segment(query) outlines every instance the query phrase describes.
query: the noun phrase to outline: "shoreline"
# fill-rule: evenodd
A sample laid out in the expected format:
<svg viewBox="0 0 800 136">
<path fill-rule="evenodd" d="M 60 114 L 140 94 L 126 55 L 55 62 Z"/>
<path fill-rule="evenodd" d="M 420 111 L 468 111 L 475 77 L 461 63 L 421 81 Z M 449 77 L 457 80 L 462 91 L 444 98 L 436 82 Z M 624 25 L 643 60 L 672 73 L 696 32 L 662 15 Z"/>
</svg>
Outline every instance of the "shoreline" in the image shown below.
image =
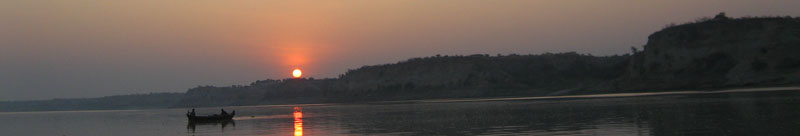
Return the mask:
<svg viewBox="0 0 800 136">
<path fill-rule="evenodd" d="M 800 86 L 786 86 L 782 87 L 767 87 L 745 88 L 721 89 L 712 91 L 706 90 L 687 90 L 675 91 L 653 92 L 625 93 L 594 94 L 580 95 L 547 96 L 508 97 L 484 98 L 467 98 L 445 99 L 434 99 L 412 100 L 388 101 L 361 102 L 349 103 L 324 103 L 302 104 L 288 104 L 266 105 L 229 106 L 205 107 L 196 107 L 199 108 L 214 108 L 237 107 L 294 107 L 299 106 L 303 107 L 308 106 L 319 106 L 342 105 L 367 104 L 399 104 L 422 103 L 443 103 L 466 102 L 506 101 L 523 100 L 542 100 L 565 99 L 578 99 L 601 98 L 637 97 L 650 96 L 675 95 L 709 94 L 730 93 L 753 92 L 791 91 L 800 91 Z M 167 109 L 185 109 L 183 108 L 155 108 L 151 109 L 128 109 L 106 110 L 74 110 L 52 111 L 30 111 L 8 112 L 0 112 L 0 115 L 17 114 L 28 114 L 35 113 L 39 114 L 48 113 L 58 113 L 81 112 L 107 112 L 130 111 L 148 110 Z"/>
<path fill-rule="evenodd" d="M 773 87 L 751 88 L 725 89 L 713 91 L 691 90 L 677 91 L 655 92 L 627 93 L 620 93 L 598 94 L 576 95 L 552 96 L 542 96 L 520 97 L 491 98 L 462 99 L 441 99 L 419 100 L 408 100 L 423 103 L 436 103 L 459 102 L 469 102 L 492 101 L 499 101 L 522 100 L 542 100 L 559 99 L 582 98 L 606 98 L 629 97 L 651 96 L 672 95 L 702 94 L 736 93 L 745 92 L 761 92 L 784 91 L 792 91 L 790 90 L 800 91 L 800 87 L 795 87 Z"/>
</svg>

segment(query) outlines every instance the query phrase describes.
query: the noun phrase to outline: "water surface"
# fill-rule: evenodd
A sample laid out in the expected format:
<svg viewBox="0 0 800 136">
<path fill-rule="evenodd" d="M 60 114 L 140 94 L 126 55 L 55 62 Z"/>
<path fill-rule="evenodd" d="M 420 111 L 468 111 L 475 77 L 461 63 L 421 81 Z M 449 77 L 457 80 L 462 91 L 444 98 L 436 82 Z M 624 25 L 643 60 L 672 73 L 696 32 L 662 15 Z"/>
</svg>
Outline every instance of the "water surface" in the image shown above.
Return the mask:
<svg viewBox="0 0 800 136">
<path fill-rule="evenodd" d="M 648 96 L 601 98 L 574 98 L 494 101 L 475 101 L 431 103 L 359 104 L 341 104 L 229 107 L 224 107 L 227 111 L 236 110 L 238 116 L 230 122 L 192 124 L 187 121 L 184 115 L 187 109 L 57 112 L 0 113 L 0 135 L 114 135 L 118 136 L 159 135 L 520 135 L 524 134 L 541 135 L 793 135 L 800 134 L 800 91 L 772 91 L 768 92 L 740 92 L 705 94 L 683 94 Z M 198 115 L 219 113 L 219 108 L 198 108 Z"/>
</svg>

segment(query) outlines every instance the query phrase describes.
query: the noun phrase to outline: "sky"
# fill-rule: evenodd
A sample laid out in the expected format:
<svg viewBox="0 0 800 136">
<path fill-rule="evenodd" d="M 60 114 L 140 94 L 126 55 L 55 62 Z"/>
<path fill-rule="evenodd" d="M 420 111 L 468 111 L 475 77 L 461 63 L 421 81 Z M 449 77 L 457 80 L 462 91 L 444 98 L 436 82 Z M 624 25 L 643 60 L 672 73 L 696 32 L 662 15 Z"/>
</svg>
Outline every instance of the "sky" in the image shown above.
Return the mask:
<svg viewBox="0 0 800 136">
<path fill-rule="evenodd" d="M 362 66 L 392 63 L 410 58 L 438 55 L 503 54 L 536 54 L 550 52 L 574 52 L 597 55 L 612 55 L 629 53 L 632 46 L 640 47 L 647 42 L 647 36 L 670 23 L 682 23 L 723 12 L 732 17 L 777 15 L 782 16 L 800 16 L 800 1 L 782 0 L 759 1 L 749 0 L 646 0 L 497 0 L 368 0 L 314 1 L 295 0 L 287 1 L 253 0 L 221 1 L 217 0 L 144 0 L 126 1 L 92 0 L 0 0 L 0 101 L 15 100 L 36 100 L 58 98 L 85 98 L 127 94 L 158 92 L 184 92 L 190 88 L 202 85 L 224 86 L 248 84 L 256 80 L 290 78 L 293 68 L 302 68 L 304 77 L 334 78 L 350 69 L 355 69 Z"/>
</svg>

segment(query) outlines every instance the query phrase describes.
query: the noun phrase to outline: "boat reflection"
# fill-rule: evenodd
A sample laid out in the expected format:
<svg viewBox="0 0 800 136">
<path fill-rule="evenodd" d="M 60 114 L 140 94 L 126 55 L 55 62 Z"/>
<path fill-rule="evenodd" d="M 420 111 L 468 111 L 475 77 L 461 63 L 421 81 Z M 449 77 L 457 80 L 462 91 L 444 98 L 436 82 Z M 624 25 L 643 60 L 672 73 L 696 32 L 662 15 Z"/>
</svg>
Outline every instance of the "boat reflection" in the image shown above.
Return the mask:
<svg viewBox="0 0 800 136">
<path fill-rule="evenodd" d="M 189 121 L 187 125 L 187 129 L 189 129 L 194 133 L 196 129 L 196 126 L 210 125 L 212 126 L 221 125 L 221 129 L 224 130 L 227 125 L 230 124 L 234 127 L 236 126 L 235 121 L 233 120 L 215 120 L 213 121 Z"/>
<path fill-rule="evenodd" d="M 293 118 L 294 116 L 294 136 L 302 136 L 303 134 L 303 119 L 302 121 L 303 116 L 302 109 L 299 107 L 294 107 Z"/>
</svg>

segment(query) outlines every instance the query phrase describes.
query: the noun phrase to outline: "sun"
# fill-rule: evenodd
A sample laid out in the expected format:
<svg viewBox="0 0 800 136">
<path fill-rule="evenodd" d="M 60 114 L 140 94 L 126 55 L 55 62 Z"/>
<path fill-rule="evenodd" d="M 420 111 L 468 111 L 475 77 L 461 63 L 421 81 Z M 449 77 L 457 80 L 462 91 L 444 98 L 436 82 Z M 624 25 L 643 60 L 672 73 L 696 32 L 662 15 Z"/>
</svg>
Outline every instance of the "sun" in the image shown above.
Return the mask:
<svg viewBox="0 0 800 136">
<path fill-rule="evenodd" d="M 295 68 L 292 72 L 292 76 L 295 78 L 300 78 L 302 76 L 302 72 L 299 68 Z"/>
</svg>

